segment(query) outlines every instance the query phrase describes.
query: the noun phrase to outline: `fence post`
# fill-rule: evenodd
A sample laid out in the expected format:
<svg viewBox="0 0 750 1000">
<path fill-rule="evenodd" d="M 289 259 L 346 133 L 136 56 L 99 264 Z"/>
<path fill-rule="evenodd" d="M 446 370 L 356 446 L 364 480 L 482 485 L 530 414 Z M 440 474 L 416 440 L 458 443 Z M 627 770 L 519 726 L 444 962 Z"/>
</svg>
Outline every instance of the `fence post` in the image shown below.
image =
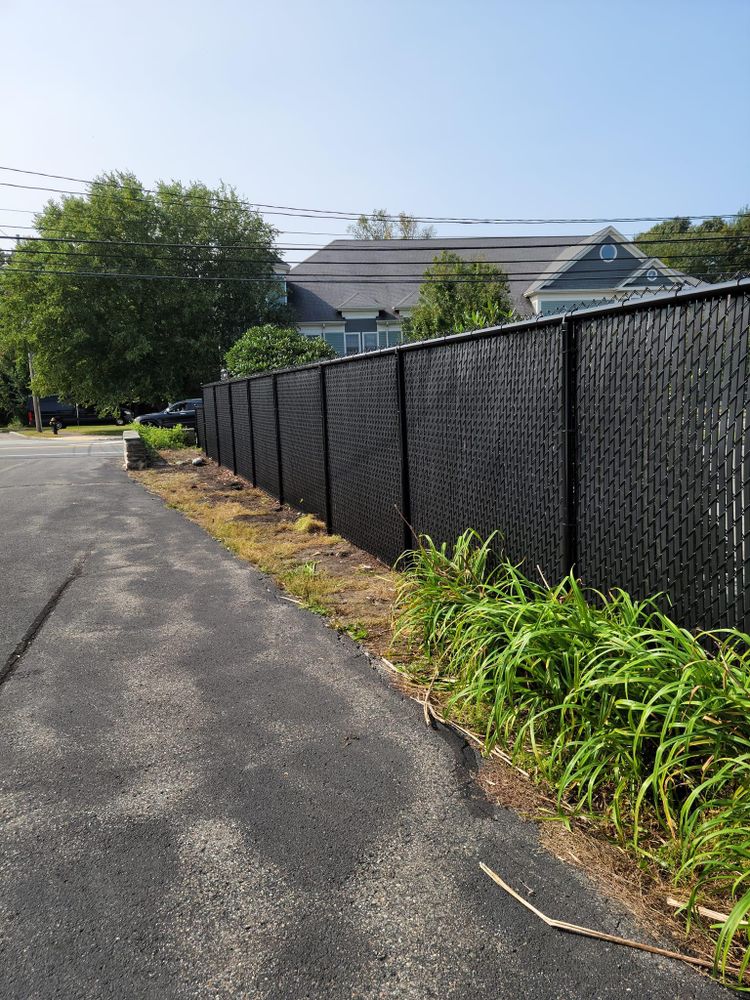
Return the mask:
<svg viewBox="0 0 750 1000">
<path fill-rule="evenodd" d="M 236 455 L 236 448 L 235 433 L 232 392 L 232 385 L 230 382 L 227 387 L 228 394 L 229 408 L 230 427 L 232 446 L 232 468 L 234 473 L 237 474 Z"/>
<path fill-rule="evenodd" d="M 325 517 L 326 529 L 330 535 L 333 531 L 333 524 L 331 502 L 328 431 L 327 408 L 327 392 L 325 368 L 321 363 L 319 367 L 320 389 L 319 388 L 320 399 L 322 440 L 322 451 L 324 486 Z"/>
<path fill-rule="evenodd" d="M 221 465 L 221 454 L 220 437 L 218 413 L 216 401 L 216 385 L 212 385 L 213 401 L 214 420 L 216 431 L 216 450 L 217 456 L 216 460 L 218 465 Z"/>
<path fill-rule="evenodd" d="M 396 348 L 397 389 L 399 432 L 401 483 L 401 515 L 403 519 L 403 551 L 410 550 L 413 546 L 413 532 L 411 526 L 411 504 L 408 453 L 408 446 L 404 362 L 404 353 L 400 348 Z"/>
<path fill-rule="evenodd" d="M 256 475 L 255 452 L 251 398 L 251 381 L 249 378 L 246 383 L 247 395 L 248 420 L 249 424 L 251 468 L 251 479 L 253 486 L 257 486 Z"/>
<path fill-rule="evenodd" d="M 282 463 L 281 447 L 280 424 L 278 393 L 278 377 L 275 373 L 272 377 L 273 398 L 275 419 L 276 443 L 279 497 L 278 498 L 280 503 L 284 502 Z"/>
<path fill-rule="evenodd" d="M 563 574 L 573 571 L 578 561 L 578 440 L 577 414 L 578 340 L 577 323 L 566 313 L 561 323 L 562 353 L 562 396 L 561 485 L 561 513 Z"/>
</svg>

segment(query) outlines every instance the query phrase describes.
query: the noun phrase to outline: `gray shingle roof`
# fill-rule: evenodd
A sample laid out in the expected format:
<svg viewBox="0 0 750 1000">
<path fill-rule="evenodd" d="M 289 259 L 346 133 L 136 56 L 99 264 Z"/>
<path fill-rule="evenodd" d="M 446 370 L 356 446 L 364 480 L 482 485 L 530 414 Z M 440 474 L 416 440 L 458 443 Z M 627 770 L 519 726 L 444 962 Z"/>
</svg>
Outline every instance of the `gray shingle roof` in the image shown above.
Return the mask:
<svg viewBox="0 0 750 1000">
<path fill-rule="evenodd" d="M 478 259 L 501 265 L 508 276 L 512 296 L 519 313 L 529 314 L 531 309 L 523 294 L 532 282 L 529 274 L 542 272 L 574 238 L 563 236 L 534 236 L 416 240 L 336 240 L 291 270 L 287 277 L 290 301 L 298 322 L 327 322 L 341 320 L 339 308 L 347 299 L 355 309 L 354 301 L 377 304 L 387 317 L 394 315 L 394 309 L 416 305 L 422 275 L 439 253 L 446 249 L 468 260 Z M 378 279 L 385 272 L 408 280 L 366 282 L 361 277 Z M 309 281 L 316 277 L 336 279 L 331 281 Z"/>
<path fill-rule="evenodd" d="M 381 311 L 385 318 L 393 318 L 399 311 L 417 304 L 422 276 L 437 255 L 446 250 L 468 260 L 478 259 L 500 265 L 507 275 L 512 299 L 519 316 L 530 315 L 532 311 L 526 292 L 539 287 L 563 289 L 625 287 L 624 281 L 637 267 L 639 259 L 648 260 L 645 254 L 610 225 L 590 236 L 518 236 L 417 240 L 336 240 L 291 270 L 287 278 L 289 298 L 298 322 L 341 322 L 341 309 L 371 309 Z M 622 267 L 609 269 L 598 260 L 597 245 L 614 240 L 627 249 Z M 560 268 L 566 268 L 584 255 L 593 261 L 579 272 L 567 271 L 560 278 Z M 666 274 L 695 283 L 693 279 L 667 268 L 655 261 Z M 599 268 L 598 276 L 592 277 L 594 266 Z"/>
</svg>

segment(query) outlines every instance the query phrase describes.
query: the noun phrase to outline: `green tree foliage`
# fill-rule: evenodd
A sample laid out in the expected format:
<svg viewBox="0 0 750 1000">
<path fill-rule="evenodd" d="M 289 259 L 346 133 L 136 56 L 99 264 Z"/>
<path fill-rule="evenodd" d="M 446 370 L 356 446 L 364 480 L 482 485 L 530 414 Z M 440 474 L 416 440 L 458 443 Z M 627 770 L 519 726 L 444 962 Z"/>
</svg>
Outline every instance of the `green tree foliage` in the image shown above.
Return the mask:
<svg viewBox="0 0 750 1000">
<path fill-rule="evenodd" d="M 25 423 L 27 399 L 30 393 L 28 360 L 25 354 L 18 350 L 8 349 L 0 354 L 0 424 L 4 424 L 14 420 L 19 420 Z"/>
<path fill-rule="evenodd" d="M 258 372 L 285 368 L 337 357 L 335 350 L 324 340 L 320 338 L 311 339 L 304 336 L 295 329 L 277 327 L 270 324 L 250 328 L 230 349 L 225 356 L 225 366 L 230 375 L 235 377 L 252 375 Z"/>
<path fill-rule="evenodd" d="M 154 402 L 194 392 L 201 382 L 217 377 L 225 352 L 249 325 L 287 318 L 274 268 L 280 262 L 273 243 L 277 232 L 241 202 L 231 188 L 211 190 L 201 184 L 160 183 L 152 195 L 129 173 L 102 175 L 92 186 L 89 197 L 72 196 L 48 204 L 34 222 L 42 239 L 20 241 L 0 271 L 0 346 L 34 350 L 36 390 L 109 411 L 124 401 Z"/>
<path fill-rule="evenodd" d="M 420 226 L 414 217 L 403 212 L 399 213 L 397 220 L 388 214 L 387 209 L 374 209 L 370 215 L 360 215 L 356 223 L 348 226 L 348 232 L 356 238 L 364 240 L 417 239 L 432 239 L 436 233 L 433 226 Z"/>
<path fill-rule="evenodd" d="M 704 280 L 713 282 L 750 275 L 750 207 L 742 208 L 736 218 L 728 220 L 717 217 L 694 224 L 687 218 L 673 218 L 660 223 L 635 238 L 639 246 L 649 257 L 657 257 L 669 266 Z"/>
<path fill-rule="evenodd" d="M 499 267 L 480 260 L 465 260 L 456 254 L 445 251 L 435 258 L 432 266 L 425 271 L 418 302 L 404 326 L 404 333 L 409 340 L 422 340 L 503 323 L 515 318 L 507 277 Z"/>
</svg>

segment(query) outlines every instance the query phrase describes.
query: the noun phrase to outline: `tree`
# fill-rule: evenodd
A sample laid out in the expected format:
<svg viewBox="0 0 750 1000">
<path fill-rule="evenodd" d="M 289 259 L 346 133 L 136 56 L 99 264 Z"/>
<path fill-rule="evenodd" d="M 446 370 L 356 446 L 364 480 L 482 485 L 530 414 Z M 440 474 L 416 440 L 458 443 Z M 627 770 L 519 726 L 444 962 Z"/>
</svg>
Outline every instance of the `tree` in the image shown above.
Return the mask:
<svg viewBox="0 0 750 1000">
<path fill-rule="evenodd" d="M 348 225 L 348 232 L 358 239 L 365 240 L 416 239 L 432 239 L 436 233 L 433 226 L 420 226 L 415 218 L 403 212 L 399 213 L 398 220 L 388 214 L 387 209 L 374 209 L 370 215 L 360 215 L 356 224 Z"/>
<path fill-rule="evenodd" d="M 750 207 L 745 207 L 730 221 L 717 216 L 694 225 L 689 218 L 677 217 L 659 223 L 635 238 L 639 246 L 649 257 L 656 257 L 671 267 L 704 280 L 714 282 L 739 276 L 750 275 Z"/>
<path fill-rule="evenodd" d="M 0 423 L 6 423 L 16 419 L 25 423 L 27 401 L 30 394 L 28 357 L 17 350 L 9 349 L 0 355 Z"/>
<path fill-rule="evenodd" d="M 337 357 L 335 350 L 322 338 L 309 339 L 293 328 L 280 328 L 267 323 L 250 329 L 226 352 L 225 367 L 231 376 L 248 376 L 258 372 L 285 368 Z"/>
<path fill-rule="evenodd" d="M 194 394 L 201 382 L 217 377 L 226 350 L 250 325 L 287 319 L 275 268 L 280 260 L 274 248 L 275 230 L 242 203 L 233 190 L 223 186 L 213 191 L 200 184 L 159 183 L 154 193 L 146 192 L 133 174 L 112 173 L 95 180 L 88 197 L 74 196 L 47 205 L 34 221 L 40 238 L 20 241 L 0 271 L 0 349 L 34 350 L 35 390 L 111 412 L 123 401 L 150 402 Z"/>
<path fill-rule="evenodd" d="M 445 251 L 435 258 L 432 266 L 425 271 L 418 302 L 404 326 L 406 339 L 421 340 L 500 324 L 514 318 L 514 311 L 506 275 L 499 267 L 479 260 L 465 260 L 456 254 Z"/>
</svg>

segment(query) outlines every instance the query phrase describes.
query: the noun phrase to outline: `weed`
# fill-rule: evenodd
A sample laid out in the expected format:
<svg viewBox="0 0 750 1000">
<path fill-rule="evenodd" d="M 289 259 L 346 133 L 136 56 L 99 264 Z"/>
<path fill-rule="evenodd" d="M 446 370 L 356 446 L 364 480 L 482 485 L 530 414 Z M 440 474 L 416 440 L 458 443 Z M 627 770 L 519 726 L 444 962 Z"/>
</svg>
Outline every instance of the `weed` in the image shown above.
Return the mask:
<svg viewBox="0 0 750 1000">
<path fill-rule="evenodd" d="M 325 532 L 326 528 L 325 524 L 313 515 L 308 513 L 301 516 L 296 520 L 292 526 L 294 531 L 302 533 L 314 533 Z"/>
<path fill-rule="evenodd" d="M 344 628 L 344 632 L 352 639 L 356 642 L 362 642 L 366 640 L 368 636 L 368 629 L 360 623 L 351 623 Z"/>
</svg>

